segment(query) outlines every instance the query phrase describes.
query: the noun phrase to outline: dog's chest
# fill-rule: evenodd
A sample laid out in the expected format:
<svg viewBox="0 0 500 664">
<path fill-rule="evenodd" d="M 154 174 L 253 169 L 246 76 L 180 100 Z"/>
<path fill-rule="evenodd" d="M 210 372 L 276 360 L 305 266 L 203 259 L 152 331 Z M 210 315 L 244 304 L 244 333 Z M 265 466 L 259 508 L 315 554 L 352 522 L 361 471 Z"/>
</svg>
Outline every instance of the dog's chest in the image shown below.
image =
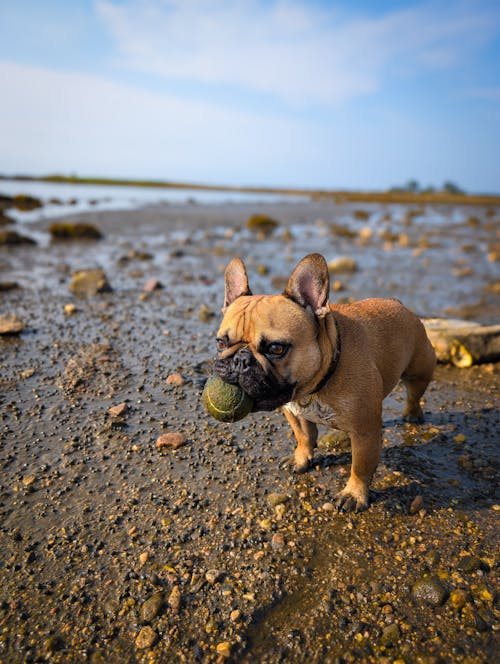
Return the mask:
<svg viewBox="0 0 500 664">
<path fill-rule="evenodd" d="M 286 404 L 285 407 L 289 412 L 296 416 L 300 416 L 311 422 L 332 427 L 335 421 L 335 413 L 331 407 L 321 402 L 316 398 L 312 398 L 308 403 L 302 403 L 299 401 L 293 401 Z"/>
</svg>

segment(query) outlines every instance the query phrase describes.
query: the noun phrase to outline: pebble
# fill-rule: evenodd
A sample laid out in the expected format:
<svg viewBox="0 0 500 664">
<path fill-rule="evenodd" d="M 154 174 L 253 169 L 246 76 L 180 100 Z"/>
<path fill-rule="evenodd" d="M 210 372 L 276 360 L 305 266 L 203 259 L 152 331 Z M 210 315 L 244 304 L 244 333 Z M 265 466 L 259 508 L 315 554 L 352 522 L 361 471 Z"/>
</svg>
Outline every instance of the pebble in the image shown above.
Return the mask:
<svg viewBox="0 0 500 664">
<path fill-rule="evenodd" d="M 400 629 L 396 623 L 392 623 L 383 629 L 381 637 L 381 641 L 382 645 L 388 646 L 392 646 L 396 643 L 400 636 Z"/>
<path fill-rule="evenodd" d="M 415 514 L 419 512 L 423 507 L 424 503 L 422 495 L 418 495 L 411 501 L 409 509 L 410 514 Z"/>
<path fill-rule="evenodd" d="M 164 594 L 161 592 L 157 592 L 150 597 L 142 604 L 140 612 L 141 618 L 144 622 L 149 622 L 159 615 L 164 604 Z"/>
<path fill-rule="evenodd" d="M 182 376 L 178 373 L 174 373 L 169 375 L 166 379 L 166 383 L 169 385 L 174 386 L 181 386 L 184 384 L 184 380 Z"/>
<path fill-rule="evenodd" d="M 227 642 L 222 642 L 216 645 L 216 652 L 226 658 L 230 657 L 231 653 L 231 647 L 230 643 L 226 641 Z"/>
<path fill-rule="evenodd" d="M 466 573 L 472 573 L 479 570 L 483 568 L 483 564 L 480 558 L 473 556 L 469 555 L 463 557 L 458 566 L 458 569 Z"/>
<path fill-rule="evenodd" d="M 222 577 L 224 573 L 220 570 L 214 569 L 207 570 L 205 574 L 205 579 L 212 585 L 222 578 Z"/>
<path fill-rule="evenodd" d="M 173 449 L 175 450 L 182 446 L 186 444 L 186 438 L 183 433 L 175 432 L 160 435 L 156 441 L 156 448 L 161 451 L 167 448 Z"/>
<path fill-rule="evenodd" d="M 179 587 L 177 585 L 173 586 L 173 587 L 168 599 L 168 603 L 174 613 L 178 613 L 180 609 L 182 598 Z"/>
<path fill-rule="evenodd" d="M 272 537 L 271 544 L 272 548 L 277 550 L 282 549 L 285 545 L 285 540 L 282 535 L 276 534 Z"/>
<path fill-rule="evenodd" d="M 158 639 L 157 633 L 149 626 L 144 626 L 140 631 L 136 637 L 135 644 L 138 649 L 145 649 L 153 647 L 156 643 Z"/>
<path fill-rule="evenodd" d="M 76 305 L 73 303 L 68 303 L 64 305 L 63 309 L 66 316 L 70 316 L 73 315 L 76 311 Z"/>
<path fill-rule="evenodd" d="M 433 606 L 441 606 L 447 598 L 447 591 L 437 576 L 433 576 L 431 577 L 425 577 L 414 584 L 411 592 L 413 597 L 417 602 L 429 604 Z"/>
<path fill-rule="evenodd" d="M 454 589 L 450 594 L 450 601 L 454 609 L 460 609 L 464 607 L 467 601 L 467 595 L 465 591 L 461 589 Z"/>
<path fill-rule="evenodd" d="M 122 415 L 126 412 L 127 408 L 127 404 L 123 402 L 115 406 L 109 407 L 108 412 L 113 416 L 118 417 Z"/>
<path fill-rule="evenodd" d="M 0 315 L 0 335 L 15 334 L 22 332 L 25 328 L 24 323 L 14 314 L 7 314 L 3 315 Z"/>
<path fill-rule="evenodd" d="M 163 286 L 159 280 L 155 278 L 152 278 L 148 280 L 144 286 L 143 291 L 146 293 L 150 293 L 156 290 L 164 288 L 163 287 Z"/>
<path fill-rule="evenodd" d="M 76 295 L 91 296 L 99 293 L 112 291 L 105 273 L 102 269 L 92 269 L 90 270 L 82 270 L 75 272 L 67 288 Z"/>
<path fill-rule="evenodd" d="M 357 261 L 352 258 L 348 257 L 341 257 L 331 260 L 328 264 L 328 268 L 331 273 L 350 273 L 354 272 L 358 270 L 358 265 Z"/>
<path fill-rule="evenodd" d="M 267 495 L 267 502 L 269 506 L 273 508 L 277 506 L 285 503 L 289 500 L 289 496 L 285 494 L 281 493 L 274 492 Z"/>
</svg>

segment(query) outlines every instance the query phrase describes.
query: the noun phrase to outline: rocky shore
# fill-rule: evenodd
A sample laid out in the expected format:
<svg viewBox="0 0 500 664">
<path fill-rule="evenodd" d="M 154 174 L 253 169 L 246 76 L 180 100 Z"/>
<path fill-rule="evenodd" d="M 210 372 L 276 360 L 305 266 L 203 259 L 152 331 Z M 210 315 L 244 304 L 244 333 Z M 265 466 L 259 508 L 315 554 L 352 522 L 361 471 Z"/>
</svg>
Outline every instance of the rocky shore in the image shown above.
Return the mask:
<svg viewBox="0 0 500 664">
<path fill-rule="evenodd" d="M 441 364 L 425 399 L 426 423 L 420 427 L 401 423 L 402 393 L 399 389 L 384 404 L 384 454 L 374 479 L 371 509 L 361 514 L 338 514 L 331 503 L 349 470 L 350 457 L 347 439 L 323 430 L 314 468 L 302 476 L 290 475 L 278 462 L 294 448 L 289 428 L 280 412 L 254 414 L 235 424 L 220 424 L 204 413 L 199 396 L 210 373 L 223 290 L 222 270 L 235 254 L 245 258 L 254 292 L 279 290 L 296 262 L 310 251 L 321 251 L 331 264 L 332 300 L 378 296 L 396 297 L 423 316 L 454 316 L 497 325 L 500 300 L 498 209 L 443 206 L 355 205 L 319 201 L 214 205 L 174 205 L 121 212 L 97 212 L 67 219 L 96 227 L 92 237 L 50 235 L 50 219 L 23 225 L 7 218 L 1 229 L 32 239 L 33 243 L 0 243 L 0 314 L 17 320 L 17 328 L 0 335 L 0 571 L 0 662 L 262 662 L 491 663 L 498 653 L 498 514 L 499 364 L 482 364 L 463 369 Z M 247 227 L 247 219 L 257 213 L 276 219 L 276 225 Z M 80 289 L 74 286 L 78 274 L 94 272 Z"/>
</svg>

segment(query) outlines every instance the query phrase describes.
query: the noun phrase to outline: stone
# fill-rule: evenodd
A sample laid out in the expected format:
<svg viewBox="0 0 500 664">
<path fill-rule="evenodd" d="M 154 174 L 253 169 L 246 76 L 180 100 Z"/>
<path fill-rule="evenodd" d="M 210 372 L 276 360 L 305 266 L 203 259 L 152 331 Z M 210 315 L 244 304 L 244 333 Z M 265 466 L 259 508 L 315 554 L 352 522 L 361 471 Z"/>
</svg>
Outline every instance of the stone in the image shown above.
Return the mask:
<svg viewBox="0 0 500 664">
<path fill-rule="evenodd" d="M 269 506 L 273 508 L 281 504 L 285 503 L 289 500 L 289 496 L 282 493 L 275 492 L 268 494 L 266 499 Z"/>
<path fill-rule="evenodd" d="M 422 604 L 429 604 L 433 606 L 441 606 L 447 598 L 447 591 L 438 577 L 434 576 L 429 577 L 425 577 L 414 584 L 411 591 L 413 598 L 418 602 Z"/>
<path fill-rule="evenodd" d="M 454 589 L 450 594 L 450 601 L 453 607 L 458 610 L 464 607 L 467 601 L 467 595 L 465 591 L 461 589 Z"/>
<path fill-rule="evenodd" d="M 398 625 L 395 623 L 393 623 L 384 628 L 381 637 L 381 641 L 382 645 L 387 646 L 391 646 L 395 644 L 398 640 L 400 636 L 400 631 Z"/>
<path fill-rule="evenodd" d="M 149 622 L 159 615 L 164 605 L 164 594 L 161 592 L 157 592 L 147 599 L 142 605 L 140 611 L 141 619 L 145 622 Z"/>
<path fill-rule="evenodd" d="M 100 230 L 90 223 L 78 222 L 54 222 L 49 226 L 48 230 L 53 240 L 97 240 L 102 238 L 102 234 Z"/>
<path fill-rule="evenodd" d="M 149 626 L 144 626 L 140 631 L 136 637 L 135 644 L 138 649 L 146 649 L 150 648 L 154 646 L 158 640 L 158 636 L 156 632 Z"/>
<path fill-rule="evenodd" d="M 336 274 L 341 273 L 352 273 L 358 271 L 358 264 L 356 260 L 350 257 L 343 256 L 332 260 L 328 264 L 328 268 L 330 273 Z"/>
<path fill-rule="evenodd" d="M 171 386 L 177 386 L 175 387 L 181 386 L 184 384 L 184 380 L 182 376 L 178 373 L 174 373 L 169 375 L 166 379 L 166 383 Z"/>
<path fill-rule="evenodd" d="M 216 649 L 217 653 L 223 657 L 225 658 L 229 658 L 231 654 L 231 647 L 230 643 L 226 641 L 227 642 L 222 642 L 218 644 L 217 643 Z"/>
<path fill-rule="evenodd" d="M 115 417 L 119 417 L 123 415 L 126 411 L 128 407 L 126 403 L 124 402 L 115 406 L 111 406 L 108 410 L 109 414 Z"/>
<path fill-rule="evenodd" d="M 157 439 L 155 445 L 157 450 L 161 451 L 167 449 L 173 449 L 175 450 L 182 446 L 186 444 L 187 441 L 185 435 L 179 432 L 173 432 L 160 435 Z"/>
<path fill-rule="evenodd" d="M 143 288 L 144 293 L 150 293 L 156 290 L 162 289 L 164 287 L 163 286 L 159 280 L 155 278 L 150 278 L 146 283 Z"/>
<path fill-rule="evenodd" d="M 18 334 L 24 330 L 25 326 L 23 322 L 14 314 L 5 314 L 0 316 L 0 335 L 5 335 Z"/>
<path fill-rule="evenodd" d="M 75 272 L 68 287 L 70 291 L 77 295 L 86 296 L 92 296 L 99 293 L 108 292 L 112 290 L 105 273 L 102 269 L 98 268 L 96 269 L 82 270 Z"/>
<path fill-rule="evenodd" d="M 37 243 L 34 239 L 20 234 L 15 231 L 9 230 L 0 231 L 0 246 L 4 245 L 8 246 L 21 245 L 36 245 Z"/>
<path fill-rule="evenodd" d="M 417 495 L 411 502 L 409 508 L 410 515 L 411 514 L 415 514 L 419 512 L 423 507 L 424 503 L 423 498 L 421 495 Z"/>
<path fill-rule="evenodd" d="M 182 598 L 179 587 L 180 586 L 174 585 L 169 596 L 168 600 L 168 604 L 171 608 L 174 613 L 178 613 L 180 609 L 182 601 Z"/>
</svg>

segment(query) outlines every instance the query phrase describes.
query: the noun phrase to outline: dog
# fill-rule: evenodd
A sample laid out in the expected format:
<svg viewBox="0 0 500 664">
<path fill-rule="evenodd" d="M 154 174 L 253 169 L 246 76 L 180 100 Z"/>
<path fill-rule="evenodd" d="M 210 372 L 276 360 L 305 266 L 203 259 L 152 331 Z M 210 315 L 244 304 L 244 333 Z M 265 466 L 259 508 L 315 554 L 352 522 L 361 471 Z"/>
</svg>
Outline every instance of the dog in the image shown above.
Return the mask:
<svg viewBox="0 0 500 664">
<path fill-rule="evenodd" d="M 224 271 L 225 288 L 223 318 L 216 337 L 217 349 L 215 372 L 226 382 L 240 386 L 254 401 L 253 411 L 270 411 L 281 407 L 295 435 L 297 444 L 291 462 L 296 473 L 308 470 L 317 443 L 318 423 L 347 432 L 351 441 L 352 461 L 350 477 L 345 487 L 335 497 L 336 508 L 343 511 L 362 511 L 369 506 L 369 485 L 378 464 L 382 445 L 382 402 L 401 378 L 406 388 L 406 403 L 403 414 L 405 420 L 416 423 L 424 421 L 420 400 L 432 378 L 436 362 L 435 352 L 418 317 L 395 299 L 371 298 L 348 304 L 329 304 L 330 283 L 327 263 L 321 254 L 310 254 L 301 260 L 293 271 L 283 293 L 271 295 L 253 295 L 249 287 L 246 269 L 241 259 L 234 258 Z"/>
</svg>

